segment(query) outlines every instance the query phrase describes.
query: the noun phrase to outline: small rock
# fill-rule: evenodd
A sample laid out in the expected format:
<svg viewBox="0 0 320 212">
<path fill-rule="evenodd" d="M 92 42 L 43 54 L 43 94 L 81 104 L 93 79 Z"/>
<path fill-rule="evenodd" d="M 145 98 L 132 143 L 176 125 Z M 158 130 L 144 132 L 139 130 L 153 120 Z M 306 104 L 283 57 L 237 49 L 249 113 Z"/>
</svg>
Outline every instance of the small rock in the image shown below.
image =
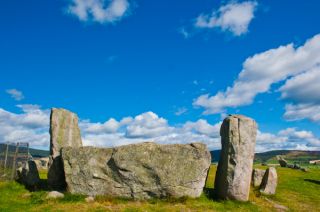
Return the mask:
<svg viewBox="0 0 320 212">
<path fill-rule="evenodd" d="M 52 191 L 48 193 L 46 198 L 49 199 L 53 199 L 64 198 L 64 194 L 57 191 Z"/>
<path fill-rule="evenodd" d="M 277 185 L 277 173 L 275 168 L 273 167 L 271 167 L 267 169 L 263 178 L 262 181 L 260 188 L 260 192 L 264 194 L 271 195 L 275 194 Z"/>
<path fill-rule="evenodd" d="M 294 167 L 292 168 L 296 169 L 300 169 L 301 168 L 299 164 L 295 163 L 294 162 Z"/>
<path fill-rule="evenodd" d="M 16 170 L 17 174 L 17 181 L 23 184 L 28 188 L 33 189 L 35 189 L 40 182 L 40 179 L 37 167 L 35 162 L 33 161 L 27 161 L 23 163 L 21 167 L 20 167 Z"/>
<path fill-rule="evenodd" d="M 293 164 L 287 164 L 288 169 L 289 168 L 292 168 L 293 170 L 294 166 Z"/>
<path fill-rule="evenodd" d="M 23 196 L 21 197 L 26 199 L 31 197 L 31 193 L 25 193 L 22 195 Z"/>
<path fill-rule="evenodd" d="M 262 180 L 265 173 L 265 170 L 259 169 L 254 169 L 252 175 L 252 185 L 255 187 L 257 187 L 261 185 Z"/>
<path fill-rule="evenodd" d="M 278 155 L 277 158 L 279 163 L 281 167 L 287 167 L 288 163 L 287 162 L 282 156 Z"/>
<path fill-rule="evenodd" d="M 94 197 L 90 196 L 89 195 L 86 199 L 85 197 L 85 201 L 88 203 L 94 202 Z"/>
<path fill-rule="evenodd" d="M 309 171 L 308 168 L 300 168 L 300 170 L 304 172 L 308 172 Z"/>
</svg>

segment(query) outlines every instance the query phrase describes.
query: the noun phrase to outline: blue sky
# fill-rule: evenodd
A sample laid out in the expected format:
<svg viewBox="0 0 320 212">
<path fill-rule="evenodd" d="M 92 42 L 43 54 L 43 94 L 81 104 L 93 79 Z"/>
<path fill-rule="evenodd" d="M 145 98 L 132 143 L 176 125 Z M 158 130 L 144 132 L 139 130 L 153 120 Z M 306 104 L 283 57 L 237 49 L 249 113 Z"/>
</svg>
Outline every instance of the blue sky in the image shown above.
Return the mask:
<svg viewBox="0 0 320 212">
<path fill-rule="evenodd" d="M 199 140 L 206 143 L 210 149 L 220 148 L 219 125 L 227 113 L 240 113 L 254 118 L 259 124 L 257 151 L 276 149 L 320 149 L 320 97 L 318 93 L 320 76 L 319 1 L 314 0 L 304 1 L 225 1 L 209 0 L 195 1 L 97 0 L 57 0 L 53 1 L 33 0 L 25 1 L 11 0 L 2 3 L 0 9 L 0 127 L 0 142 L 23 140 L 38 148 L 48 149 L 48 116 L 50 107 L 64 107 L 78 114 L 85 145 L 112 146 L 148 140 L 153 140 L 162 143 L 185 143 Z"/>
</svg>

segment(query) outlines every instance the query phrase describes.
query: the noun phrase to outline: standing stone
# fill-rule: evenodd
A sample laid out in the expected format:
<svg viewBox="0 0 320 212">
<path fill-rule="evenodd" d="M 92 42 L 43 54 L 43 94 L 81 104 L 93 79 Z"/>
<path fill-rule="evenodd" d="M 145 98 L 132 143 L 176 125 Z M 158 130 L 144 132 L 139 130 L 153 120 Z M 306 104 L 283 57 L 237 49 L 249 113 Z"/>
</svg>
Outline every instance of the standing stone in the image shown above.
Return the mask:
<svg viewBox="0 0 320 212">
<path fill-rule="evenodd" d="M 253 119 L 240 115 L 229 115 L 223 122 L 220 131 L 222 147 L 221 154 L 216 174 L 215 185 L 215 191 L 218 197 L 224 199 L 229 199 L 243 201 L 247 201 L 249 197 L 250 186 L 252 174 L 252 170 L 257 132 L 257 124 Z"/>
<path fill-rule="evenodd" d="M 277 158 L 279 163 L 281 167 L 287 167 L 288 165 L 287 161 L 281 156 L 278 155 Z"/>
<path fill-rule="evenodd" d="M 79 148 L 67 147 L 62 149 L 62 155 L 68 191 L 73 194 L 80 194 L 92 196 L 101 195 L 139 199 L 143 199 L 173 197 L 176 198 L 186 196 L 194 198 L 200 196 L 203 191 L 207 175 L 211 162 L 211 156 L 205 144 L 199 143 L 162 145 L 150 142 L 122 146 L 113 148 L 106 148 L 84 147 Z"/>
<path fill-rule="evenodd" d="M 263 178 L 266 171 L 261 169 L 253 169 L 252 178 L 252 184 L 255 188 L 256 187 L 260 186 Z"/>
<path fill-rule="evenodd" d="M 27 161 L 23 163 L 22 166 L 17 169 L 17 181 L 25 185 L 28 189 L 32 189 L 33 190 L 39 185 L 40 181 L 40 179 L 37 167 L 35 162 L 33 161 Z"/>
<path fill-rule="evenodd" d="M 48 175 L 48 184 L 51 189 L 62 190 L 66 187 L 63 165 L 61 158 L 60 152 L 62 147 L 82 147 L 82 142 L 80 132 L 78 125 L 78 119 L 77 115 L 67 110 L 63 109 L 58 109 L 54 108 L 51 110 L 50 123 L 50 154 L 48 168 L 49 166 Z"/>
<path fill-rule="evenodd" d="M 271 195 L 275 194 L 277 185 L 277 173 L 275 168 L 273 167 L 271 167 L 267 169 L 262 181 L 260 188 L 260 192 L 264 194 Z"/>
</svg>

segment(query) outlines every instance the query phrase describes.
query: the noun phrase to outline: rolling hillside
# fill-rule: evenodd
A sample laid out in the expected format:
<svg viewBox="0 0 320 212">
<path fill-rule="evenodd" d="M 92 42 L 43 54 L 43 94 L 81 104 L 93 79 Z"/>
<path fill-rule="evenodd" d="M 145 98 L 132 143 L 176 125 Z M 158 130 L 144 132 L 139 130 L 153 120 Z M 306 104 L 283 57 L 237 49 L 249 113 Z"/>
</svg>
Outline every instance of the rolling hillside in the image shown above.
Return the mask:
<svg viewBox="0 0 320 212">
<path fill-rule="evenodd" d="M 34 157 L 48 157 L 49 155 L 49 151 L 36 149 L 30 148 L 29 150 L 30 154 Z M 4 153 L 6 150 L 6 144 L 0 143 L 0 155 Z M 15 152 L 15 146 L 9 146 L 9 151 L 11 152 Z"/>
<path fill-rule="evenodd" d="M 307 163 L 311 160 L 313 160 L 320 159 L 320 151 L 308 151 L 288 150 L 273 150 L 275 151 L 270 151 L 262 153 L 256 153 L 255 156 L 255 163 L 277 163 L 276 156 L 279 155 L 283 155 L 285 159 L 291 162 Z M 222 150 L 213 150 L 215 151 L 211 151 L 212 161 L 213 162 L 218 162 L 220 155 L 220 151 Z"/>
</svg>

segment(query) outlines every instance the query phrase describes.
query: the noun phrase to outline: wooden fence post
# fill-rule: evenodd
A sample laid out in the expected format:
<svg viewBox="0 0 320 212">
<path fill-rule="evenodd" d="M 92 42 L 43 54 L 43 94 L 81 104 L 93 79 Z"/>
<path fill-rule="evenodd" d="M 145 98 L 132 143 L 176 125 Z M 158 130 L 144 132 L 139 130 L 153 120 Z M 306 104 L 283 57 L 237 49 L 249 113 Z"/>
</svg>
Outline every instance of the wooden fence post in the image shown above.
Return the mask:
<svg viewBox="0 0 320 212">
<path fill-rule="evenodd" d="M 9 147 L 9 143 L 7 143 L 5 155 L 4 168 L 5 171 L 7 164 L 7 160 Z"/>
<path fill-rule="evenodd" d="M 20 145 L 19 141 L 16 146 L 16 149 L 13 161 L 12 171 L 11 180 L 14 180 L 16 171 L 15 168 L 16 170 L 16 162 L 19 150 L 19 143 Z"/>
</svg>

